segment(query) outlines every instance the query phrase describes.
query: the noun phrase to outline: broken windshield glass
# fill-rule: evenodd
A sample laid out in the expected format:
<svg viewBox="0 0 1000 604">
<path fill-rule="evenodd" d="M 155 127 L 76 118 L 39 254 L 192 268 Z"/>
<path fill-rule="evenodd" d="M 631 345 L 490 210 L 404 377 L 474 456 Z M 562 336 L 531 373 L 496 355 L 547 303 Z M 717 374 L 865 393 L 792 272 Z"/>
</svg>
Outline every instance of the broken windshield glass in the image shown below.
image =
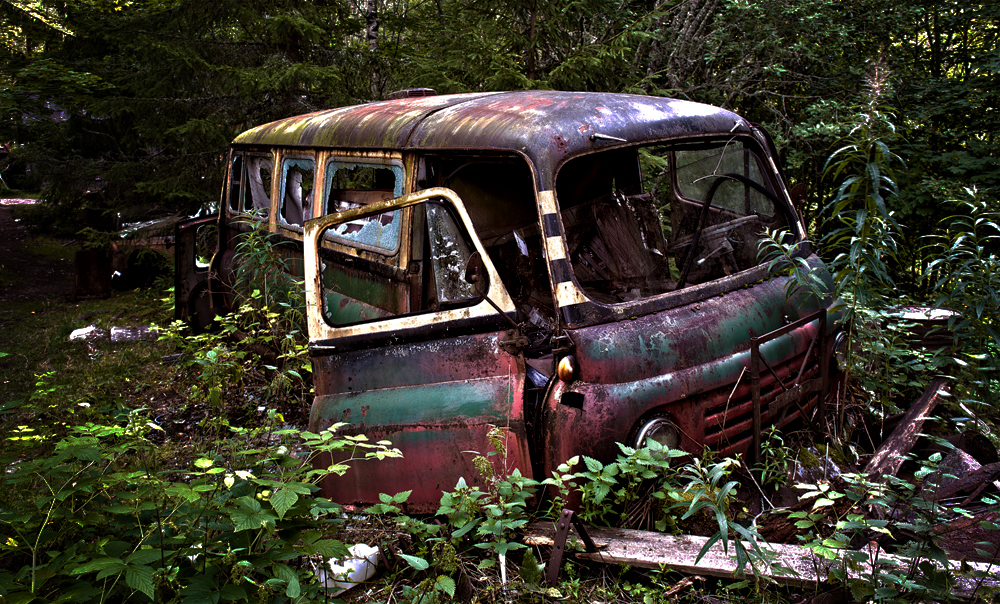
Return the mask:
<svg viewBox="0 0 1000 604">
<path fill-rule="evenodd" d="M 765 165 L 754 148 L 735 138 L 611 150 L 574 159 L 558 172 L 557 193 L 575 280 L 586 294 L 596 301 L 609 304 L 633 301 L 732 275 L 757 266 L 758 241 L 766 228 L 777 229 L 788 225 L 769 180 L 765 175 Z"/>
</svg>

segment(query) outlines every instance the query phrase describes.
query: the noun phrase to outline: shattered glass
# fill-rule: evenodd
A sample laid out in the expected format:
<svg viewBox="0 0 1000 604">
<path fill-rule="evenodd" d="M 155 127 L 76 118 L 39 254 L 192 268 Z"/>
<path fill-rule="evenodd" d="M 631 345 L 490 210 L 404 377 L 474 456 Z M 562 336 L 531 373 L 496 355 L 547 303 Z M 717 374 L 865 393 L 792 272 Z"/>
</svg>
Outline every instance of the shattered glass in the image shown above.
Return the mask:
<svg viewBox="0 0 1000 604">
<path fill-rule="evenodd" d="M 465 281 L 465 272 L 472 250 L 446 208 L 435 204 L 426 204 L 426 210 L 433 269 L 439 303 L 443 303 L 467 300 L 477 296 L 475 285 Z"/>
<path fill-rule="evenodd" d="M 399 197 L 403 194 L 403 169 L 400 165 L 341 162 L 327 162 L 325 185 L 325 209 L 327 214 L 363 207 L 371 203 Z M 384 253 L 394 253 L 399 243 L 401 212 L 396 210 L 343 223 L 327 233 L 332 239 Z"/>
<path fill-rule="evenodd" d="M 765 175 L 764 163 L 753 147 L 731 138 L 620 149 L 589 155 L 570 161 L 558 174 L 557 191 L 574 277 L 586 294 L 596 301 L 608 304 L 628 302 L 723 278 L 758 266 L 758 241 L 766 228 L 783 228 L 789 223 L 778 207 L 778 195 Z"/>
<path fill-rule="evenodd" d="M 282 166 L 282 203 L 280 211 L 280 215 L 284 223 L 295 226 L 300 226 L 311 217 L 312 203 L 312 195 L 314 186 L 315 168 L 313 160 L 309 159 L 285 159 Z"/>
</svg>

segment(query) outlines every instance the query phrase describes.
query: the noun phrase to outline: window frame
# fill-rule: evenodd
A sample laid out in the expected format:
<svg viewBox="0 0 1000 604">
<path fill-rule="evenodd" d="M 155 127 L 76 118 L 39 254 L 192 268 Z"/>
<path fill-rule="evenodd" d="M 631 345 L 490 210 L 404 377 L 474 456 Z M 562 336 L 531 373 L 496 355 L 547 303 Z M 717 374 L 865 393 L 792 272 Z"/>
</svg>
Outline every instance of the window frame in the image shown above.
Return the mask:
<svg viewBox="0 0 1000 604">
<path fill-rule="evenodd" d="M 277 199 L 271 201 L 275 211 L 275 222 L 278 226 L 301 234 L 304 232 L 303 227 L 304 223 L 311 219 L 315 210 L 316 190 L 321 183 L 318 182 L 318 168 L 319 162 L 315 153 L 311 154 L 300 152 L 284 153 L 280 155 L 280 182 L 277 188 Z M 291 162 L 301 162 L 308 161 L 312 162 L 313 178 L 313 187 L 310 193 L 309 213 L 306 215 L 304 200 L 300 199 L 302 214 L 302 224 L 289 223 L 285 218 L 285 200 L 287 176 Z"/>
<path fill-rule="evenodd" d="M 405 338 L 410 334 L 422 333 L 434 325 L 446 330 L 453 329 L 458 324 L 504 325 L 506 320 L 499 316 L 501 312 L 509 318 L 516 316 L 516 310 L 481 242 L 472 227 L 471 220 L 458 195 L 446 188 L 434 187 L 366 207 L 337 214 L 328 215 L 309 221 L 305 226 L 304 248 L 309 334 L 317 334 L 313 338 L 315 347 L 334 346 L 345 338 L 363 337 Z M 341 326 L 333 326 L 328 323 L 323 312 L 323 287 L 320 248 L 324 245 L 323 231 L 332 224 L 348 220 L 357 214 L 385 212 L 390 209 L 405 209 L 435 198 L 443 198 L 458 226 L 464 233 L 472 247 L 482 258 L 488 281 L 486 296 L 461 307 L 412 312 Z M 499 312 L 484 297 L 490 298 L 499 308 Z"/>
<path fill-rule="evenodd" d="M 391 199 L 402 197 L 407 191 L 406 170 L 403 161 L 397 158 L 378 158 L 340 154 L 330 154 L 325 157 L 321 167 L 322 175 L 322 194 L 320 202 L 321 217 L 333 215 L 329 210 L 332 179 L 331 167 L 338 165 L 372 166 L 390 169 L 395 177 L 394 187 Z M 395 247 L 391 249 L 365 243 L 337 235 L 324 235 L 324 239 L 336 244 L 377 254 L 386 257 L 393 257 L 399 254 L 404 230 L 407 226 L 403 209 L 395 209 L 393 221 L 397 229 Z M 366 204 L 348 211 L 364 208 L 371 204 Z M 369 189 L 376 192 L 380 189 Z"/>
<path fill-rule="evenodd" d="M 247 217 L 265 223 L 269 222 L 273 210 L 274 184 L 274 166 L 276 162 L 276 153 L 272 150 L 265 151 L 236 148 L 232 148 L 230 152 L 227 167 L 226 195 L 225 212 L 229 215 L 235 217 Z M 244 208 L 244 202 L 247 194 L 248 178 L 248 164 L 247 159 L 251 157 L 266 158 L 271 161 L 271 186 L 265 190 L 268 198 L 268 204 L 266 208 L 266 214 L 255 213 Z M 237 159 L 241 161 L 238 197 L 238 208 L 232 208 L 233 194 L 233 165 Z"/>
<path fill-rule="evenodd" d="M 635 141 L 575 155 L 560 162 L 554 171 L 552 186 L 555 197 L 555 204 L 563 234 L 564 254 L 569 254 L 564 217 L 566 199 L 559 199 L 560 175 L 567 165 L 583 157 L 627 149 L 635 149 L 637 154 L 643 148 L 677 146 L 724 146 L 727 141 L 740 140 L 743 149 L 751 152 L 756 156 L 761 175 L 761 185 L 771 193 L 777 201 L 773 218 L 780 216 L 799 241 L 798 218 L 788 199 L 785 187 L 781 186 L 781 176 L 774 172 L 775 164 L 760 140 L 751 134 L 705 133 L 687 137 Z M 570 282 L 557 287 L 557 304 L 562 309 L 580 304 L 590 304 L 606 309 L 614 316 L 624 313 L 644 314 L 724 293 L 742 285 L 758 280 L 766 272 L 767 262 L 758 262 L 757 264 L 729 275 L 698 283 L 686 284 L 681 289 L 668 291 L 641 298 L 616 302 L 603 301 L 593 297 L 581 285 L 572 264 L 568 267 Z M 692 199 L 680 193 L 676 181 L 676 157 L 671 149 L 669 184 L 673 195 L 689 203 L 700 203 L 704 200 Z M 640 166 L 639 182 L 645 182 L 647 176 Z M 713 208 L 733 211 L 713 204 Z"/>
</svg>

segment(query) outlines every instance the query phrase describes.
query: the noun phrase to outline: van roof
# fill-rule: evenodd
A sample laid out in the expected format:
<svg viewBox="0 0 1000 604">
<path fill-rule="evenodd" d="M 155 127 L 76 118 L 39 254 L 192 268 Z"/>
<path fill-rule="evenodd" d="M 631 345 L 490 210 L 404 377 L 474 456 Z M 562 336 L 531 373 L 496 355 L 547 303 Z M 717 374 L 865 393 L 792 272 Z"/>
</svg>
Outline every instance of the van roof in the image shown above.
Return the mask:
<svg viewBox="0 0 1000 604">
<path fill-rule="evenodd" d="M 454 149 L 511 151 L 526 154 L 539 167 L 553 168 L 565 157 L 629 142 L 715 133 L 747 133 L 750 125 L 736 114 L 710 105 L 659 97 L 623 94 L 547 91 L 511 92 L 459 94 L 397 99 L 321 111 L 271 122 L 244 132 L 235 139 L 234 144 L 363 149 Z"/>
</svg>

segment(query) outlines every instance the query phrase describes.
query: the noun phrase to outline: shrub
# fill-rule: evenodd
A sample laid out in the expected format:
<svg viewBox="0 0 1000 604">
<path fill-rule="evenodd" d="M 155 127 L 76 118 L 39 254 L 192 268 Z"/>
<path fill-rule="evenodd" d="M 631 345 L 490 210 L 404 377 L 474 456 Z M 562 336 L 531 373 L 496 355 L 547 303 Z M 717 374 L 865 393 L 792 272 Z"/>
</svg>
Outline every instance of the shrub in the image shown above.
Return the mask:
<svg viewBox="0 0 1000 604">
<path fill-rule="evenodd" d="M 281 416 L 272 412 L 266 426 L 250 430 L 233 428 L 231 437 L 217 443 L 216 450 L 199 458 L 189 471 L 160 471 L 155 467 L 157 451 L 145 436 L 159 427 L 133 412 L 124 426 L 85 424 L 57 443 L 51 455 L 27 461 L 5 460 L 8 470 L 2 480 L 0 596 L 7 602 L 185 601 L 200 602 L 267 600 L 279 593 L 294 601 L 313 598 L 320 588 L 309 569 L 300 564 L 303 556 L 326 558 L 346 556 L 347 548 L 335 536 L 343 521 L 339 506 L 319 496 L 317 483 L 329 473 L 342 474 L 348 469 L 344 462 L 313 469 L 314 457 L 327 452 L 340 459 L 376 459 L 399 454 L 384 443 L 370 444 L 362 437 L 339 437 L 329 430 L 320 434 L 274 429 Z M 292 455 L 295 449 L 309 450 L 303 457 Z"/>
</svg>

